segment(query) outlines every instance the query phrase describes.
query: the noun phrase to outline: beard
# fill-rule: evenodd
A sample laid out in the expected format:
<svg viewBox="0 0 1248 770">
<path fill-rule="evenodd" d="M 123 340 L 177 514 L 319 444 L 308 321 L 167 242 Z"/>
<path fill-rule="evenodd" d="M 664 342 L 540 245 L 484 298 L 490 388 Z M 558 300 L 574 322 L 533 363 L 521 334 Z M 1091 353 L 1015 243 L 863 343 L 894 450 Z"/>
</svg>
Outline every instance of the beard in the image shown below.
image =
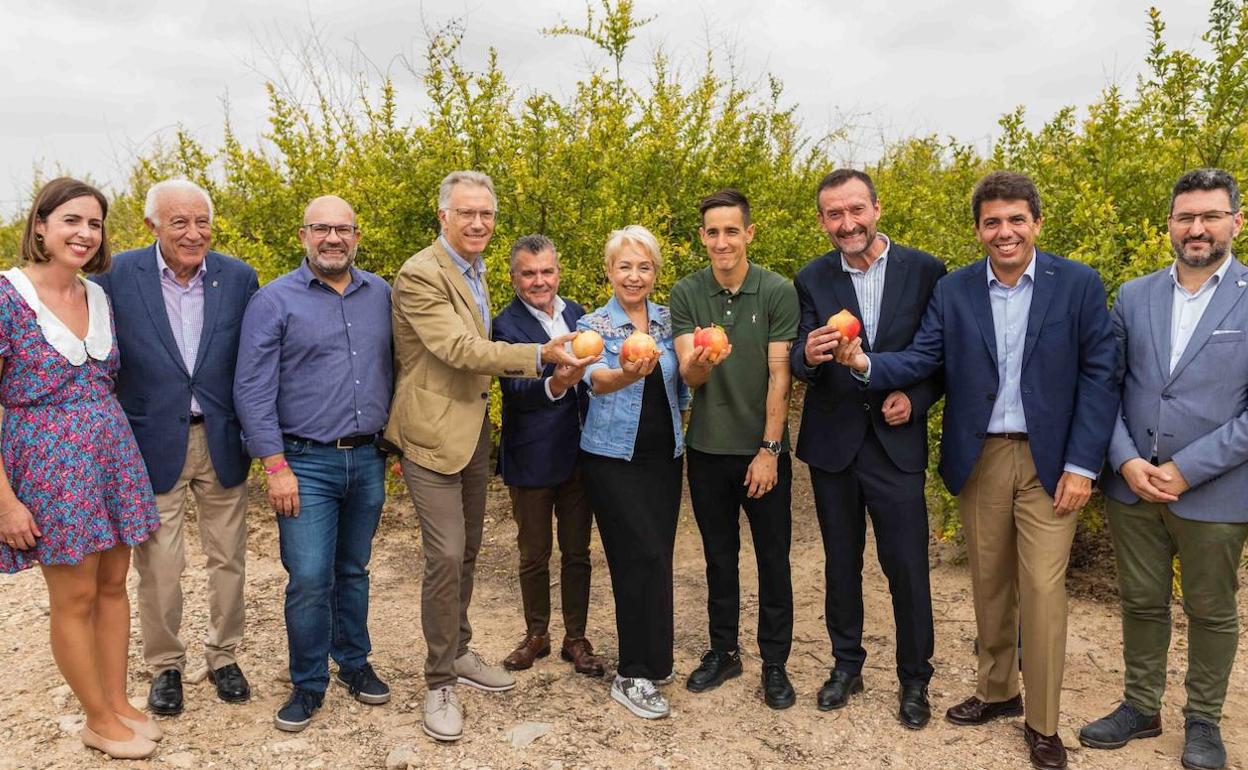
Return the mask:
<svg viewBox="0 0 1248 770">
<path fill-rule="evenodd" d="M 1177 260 L 1192 268 L 1200 268 L 1219 263 L 1229 253 L 1230 242 L 1222 242 L 1207 237 L 1186 239 L 1182 242 L 1172 242 L 1172 247 Z M 1201 242 L 1208 243 L 1210 247 L 1207 254 L 1203 256 L 1190 256 L 1185 252 L 1184 245 L 1191 242 Z"/>
<path fill-rule="evenodd" d="M 356 246 L 345 249 L 345 256 L 328 259 L 321 256 L 319 249 L 307 249 L 306 254 L 310 263 L 319 272 L 327 276 L 339 276 L 348 272 L 352 265 L 356 254 Z"/>
</svg>

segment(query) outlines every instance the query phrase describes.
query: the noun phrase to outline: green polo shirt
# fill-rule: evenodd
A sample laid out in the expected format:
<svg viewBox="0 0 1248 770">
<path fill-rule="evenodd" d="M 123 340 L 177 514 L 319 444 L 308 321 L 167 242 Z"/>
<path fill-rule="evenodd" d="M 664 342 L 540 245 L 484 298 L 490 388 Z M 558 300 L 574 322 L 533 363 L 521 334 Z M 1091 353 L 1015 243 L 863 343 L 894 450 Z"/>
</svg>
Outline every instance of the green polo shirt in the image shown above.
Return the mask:
<svg viewBox="0 0 1248 770">
<path fill-rule="evenodd" d="M 674 335 L 691 334 L 696 326 L 705 327 L 717 324 L 724 328 L 732 345 L 732 354 L 713 369 L 707 382 L 694 392 L 686 443 L 692 449 L 711 454 L 753 455 L 758 451 L 765 427 L 768 380 L 767 346 L 773 341 L 790 341 L 796 339 L 799 316 L 798 300 L 792 281 L 750 262 L 746 278 L 737 293 L 731 293 L 718 283 L 709 267 L 682 278 L 670 291 L 670 311 Z M 788 451 L 787 417 L 781 442 Z"/>
</svg>

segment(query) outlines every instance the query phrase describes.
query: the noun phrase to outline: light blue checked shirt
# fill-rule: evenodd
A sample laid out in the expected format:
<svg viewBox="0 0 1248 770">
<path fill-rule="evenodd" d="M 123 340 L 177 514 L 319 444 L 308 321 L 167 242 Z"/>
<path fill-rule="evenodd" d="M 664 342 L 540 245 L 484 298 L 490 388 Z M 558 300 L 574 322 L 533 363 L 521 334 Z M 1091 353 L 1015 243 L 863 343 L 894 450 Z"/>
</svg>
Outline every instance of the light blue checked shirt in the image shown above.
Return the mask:
<svg viewBox="0 0 1248 770">
<path fill-rule="evenodd" d="M 884 251 L 865 271 L 852 267 L 842 253 L 841 259 L 842 269 L 849 274 L 858 300 L 867 341 L 874 347 L 886 271 L 885 267 L 891 246 L 891 241 L 881 233 L 879 236 L 886 244 Z"/>
</svg>

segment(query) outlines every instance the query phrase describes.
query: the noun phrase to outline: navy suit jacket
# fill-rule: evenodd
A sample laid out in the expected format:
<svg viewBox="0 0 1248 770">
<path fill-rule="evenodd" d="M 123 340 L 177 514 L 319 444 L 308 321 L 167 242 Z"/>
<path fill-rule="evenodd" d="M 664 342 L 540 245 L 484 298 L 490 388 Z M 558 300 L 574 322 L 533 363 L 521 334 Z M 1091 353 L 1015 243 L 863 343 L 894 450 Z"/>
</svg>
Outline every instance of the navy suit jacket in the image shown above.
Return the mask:
<svg viewBox="0 0 1248 770">
<path fill-rule="evenodd" d="M 168 492 L 179 478 L 185 462 L 188 441 L 191 394 L 202 408 L 209 452 L 219 482 L 227 488 L 245 482 L 250 460 L 244 449 L 232 394 L 241 320 L 249 298 L 259 288 L 255 270 L 242 261 L 211 250 L 205 257 L 203 328 L 194 369 L 188 372 L 178 350 L 163 299 L 154 245 L 114 255 L 110 271 L 91 278 L 103 287 L 111 302 L 121 363 L 115 391 L 130 423 L 156 493 Z"/>
<path fill-rule="evenodd" d="M 1117 351 L 1104 287 L 1096 271 L 1084 265 L 1037 250 L 1034 288 L 1024 343 L 1021 377 L 1021 395 L 1032 454 L 1040 481 L 1051 497 L 1067 462 L 1092 471 L 1102 467 L 1120 401 L 1115 379 Z M 871 354 L 871 389 L 893 390 L 931 375 L 943 366 L 946 392 L 939 471 L 950 493 L 959 494 L 979 456 L 999 386 L 996 341 L 986 274 L 986 258 L 953 272 L 938 283 L 915 338 L 904 352 Z"/>
<path fill-rule="evenodd" d="M 498 456 L 498 468 L 507 486 L 530 487 L 554 487 L 566 481 L 573 473 L 579 449 L 581 428 L 588 406 L 588 388 L 579 382 L 574 393 L 552 402 L 545 393 L 545 380 L 554 373 L 554 364 L 546 364 L 539 379 L 499 377 L 502 396 L 502 431 Z M 546 343 L 551 339 L 541 325 L 529 312 L 519 298 L 515 297 L 492 321 L 493 340 L 515 343 Z M 578 319 L 586 313 L 583 307 L 565 298 L 563 317 L 570 330 L 575 331 Z"/>
<path fill-rule="evenodd" d="M 854 460 L 871 424 L 887 455 L 900 470 L 919 473 L 927 468 L 927 412 L 943 393 L 943 381 L 938 372 L 902 389 L 911 400 L 912 417 L 905 425 L 888 426 L 880 412 L 887 393 L 868 390 L 843 366 L 830 362 L 814 367 L 806 366 L 804 346 L 808 335 L 835 313 L 847 308 L 858 318 L 863 317 L 850 275 L 842 267 L 842 253 L 836 249 L 812 261 L 799 272 L 794 280 L 801 311 L 797 340 L 791 351 L 791 369 L 796 378 L 807 383 L 796 455 L 807 464 L 828 472 L 841 472 Z M 863 331 L 864 350 L 895 351 L 904 349 L 914 336 L 935 287 L 946 271 L 944 264 L 928 253 L 891 243 L 885 267 L 885 279 L 874 346 L 869 344 Z"/>
</svg>

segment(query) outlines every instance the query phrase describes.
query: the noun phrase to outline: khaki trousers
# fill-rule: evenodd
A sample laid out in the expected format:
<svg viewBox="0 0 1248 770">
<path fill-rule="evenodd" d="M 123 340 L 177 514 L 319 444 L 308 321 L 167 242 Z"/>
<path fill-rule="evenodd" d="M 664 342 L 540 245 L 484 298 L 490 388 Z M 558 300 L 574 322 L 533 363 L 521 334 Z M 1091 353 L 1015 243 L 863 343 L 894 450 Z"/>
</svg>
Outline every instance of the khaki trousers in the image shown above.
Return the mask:
<svg viewBox="0 0 1248 770">
<path fill-rule="evenodd" d="M 467 614 L 473 592 L 476 555 L 481 545 L 487 486 L 489 478 L 490 426 L 487 418 L 483 423 L 475 451 L 465 468 L 458 473 L 446 475 L 422 467 L 406 459 L 400 464 L 420 522 L 425 560 L 421 604 L 422 628 L 427 648 L 424 672 L 427 686 L 430 690 L 457 683 L 453 660 L 467 652 L 473 634 Z"/>
<path fill-rule="evenodd" d="M 235 651 L 243 637 L 247 494 L 246 482 L 231 488 L 221 486 L 211 463 L 203 424 L 191 424 L 185 463 L 179 479 L 170 490 L 155 497 L 162 525 L 148 539 L 133 549 L 133 562 L 138 575 L 138 603 L 145 661 L 155 675 L 167 669 L 185 670 L 187 646 L 178 638 L 183 615 L 181 579 L 185 566 L 184 526 L 188 492 L 196 497 L 201 544 L 207 559 L 209 618 L 205 647 L 207 665 L 213 670 L 236 662 Z"/>
<path fill-rule="evenodd" d="M 1078 516 L 1056 517 L 1052 498 L 1040 484 L 1028 442 L 988 438 L 971 476 L 957 499 L 967 543 L 979 644 L 977 697 L 986 702 L 999 702 L 1018 696 L 1018 642 L 1021 617 L 1025 721 L 1037 732 L 1051 736 L 1058 730 L 1067 623 L 1066 570 Z"/>
</svg>

